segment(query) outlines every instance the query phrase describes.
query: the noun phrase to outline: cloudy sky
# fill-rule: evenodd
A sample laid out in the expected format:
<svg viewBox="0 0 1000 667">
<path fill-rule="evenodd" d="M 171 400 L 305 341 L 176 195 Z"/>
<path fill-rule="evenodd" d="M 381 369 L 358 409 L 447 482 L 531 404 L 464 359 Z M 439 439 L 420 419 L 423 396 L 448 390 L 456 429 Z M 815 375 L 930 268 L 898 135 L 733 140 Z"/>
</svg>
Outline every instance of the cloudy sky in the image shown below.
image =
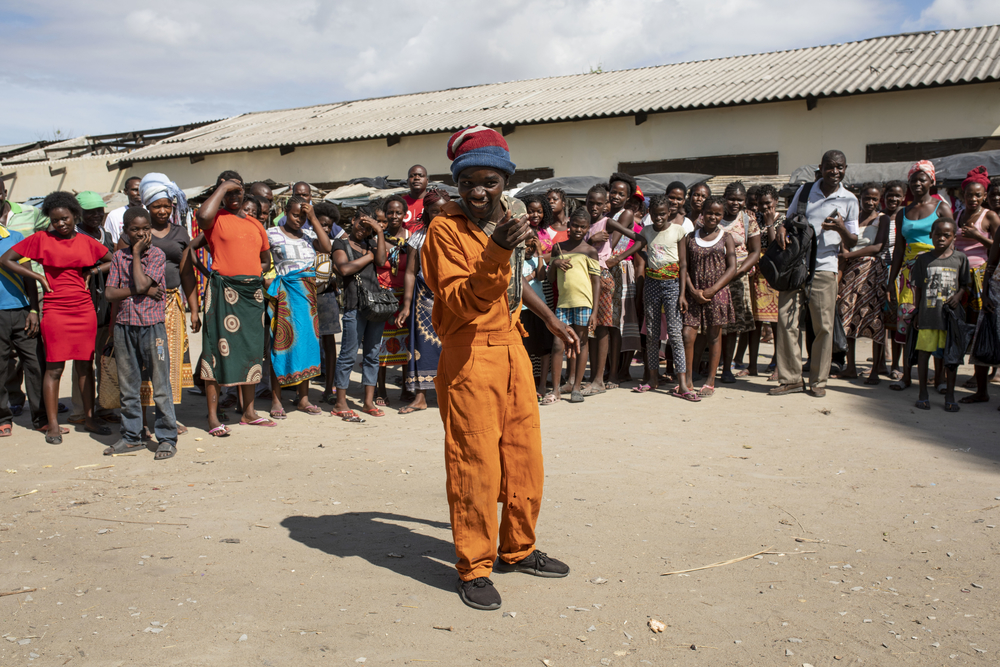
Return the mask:
<svg viewBox="0 0 1000 667">
<path fill-rule="evenodd" d="M 168 2 L 0 0 L 0 81 L 3 93 L 0 144 L 68 136 L 130 131 L 215 119 L 242 113 L 493 82 L 586 72 L 592 68 L 620 69 L 842 42 L 899 32 L 1000 24 L 1000 0 L 839 0 L 821 3 L 798 0 L 496 0 L 491 3 L 379 0 L 364 2 L 305 0 L 219 2 L 211 0 L 172 0 Z"/>
</svg>

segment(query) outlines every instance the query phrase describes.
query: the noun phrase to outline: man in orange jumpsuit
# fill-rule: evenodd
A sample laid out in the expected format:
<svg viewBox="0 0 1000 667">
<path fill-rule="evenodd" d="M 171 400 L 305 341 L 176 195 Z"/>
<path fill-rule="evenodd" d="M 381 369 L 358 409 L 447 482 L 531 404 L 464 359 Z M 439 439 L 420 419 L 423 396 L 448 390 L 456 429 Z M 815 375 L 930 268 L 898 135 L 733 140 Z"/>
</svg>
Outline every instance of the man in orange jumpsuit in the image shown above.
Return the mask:
<svg viewBox="0 0 1000 667">
<path fill-rule="evenodd" d="M 436 297 L 431 320 L 443 344 L 435 382 L 445 433 L 447 491 L 459 574 L 458 591 L 463 603 L 477 609 L 498 610 L 502 601 L 489 578 L 494 569 L 500 572 L 523 572 L 545 577 L 565 577 L 569 566 L 535 549 L 535 528 L 542 498 L 543 472 L 539 415 L 531 364 L 522 342 L 524 330 L 519 321 L 522 298 L 572 350 L 580 342 L 530 289 L 523 289 L 524 240 L 532 233 L 521 202 L 502 195 L 514 167 L 504 138 L 492 129 L 474 126 L 452 135 L 447 148 L 461 200 L 447 204 L 430 225 L 421 254 L 426 281 Z M 503 503 L 502 521 L 497 522 L 497 502 Z"/>
</svg>

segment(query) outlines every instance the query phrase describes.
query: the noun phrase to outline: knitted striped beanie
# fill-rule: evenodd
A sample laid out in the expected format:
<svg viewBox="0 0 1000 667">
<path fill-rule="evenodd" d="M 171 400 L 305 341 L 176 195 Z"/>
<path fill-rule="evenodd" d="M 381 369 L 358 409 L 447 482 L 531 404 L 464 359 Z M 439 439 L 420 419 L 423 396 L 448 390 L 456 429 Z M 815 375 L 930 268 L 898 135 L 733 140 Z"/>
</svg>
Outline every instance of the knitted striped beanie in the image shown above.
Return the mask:
<svg viewBox="0 0 1000 667">
<path fill-rule="evenodd" d="M 502 172 L 509 177 L 515 172 L 515 165 L 510 159 L 509 148 L 502 135 L 490 128 L 483 126 L 471 126 L 452 135 L 447 145 L 447 157 L 452 160 L 451 171 L 456 184 L 462 171 L 471 167 L 488 167 Z"/>
</svg>

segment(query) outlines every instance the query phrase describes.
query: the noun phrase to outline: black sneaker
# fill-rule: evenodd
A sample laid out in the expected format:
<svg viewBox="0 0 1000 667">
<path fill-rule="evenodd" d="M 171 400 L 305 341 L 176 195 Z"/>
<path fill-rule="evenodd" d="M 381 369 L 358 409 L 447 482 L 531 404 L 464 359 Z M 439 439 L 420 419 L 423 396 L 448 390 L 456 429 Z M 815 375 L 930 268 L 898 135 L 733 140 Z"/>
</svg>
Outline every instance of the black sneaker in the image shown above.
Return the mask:
<svg viewBox="0 0 1000 667">
<path fill-rule="evenodd" d="M 479 610 L 498 610 L 501 605 L 501 596 L 496 590 L 491 580 L 485 577 L 481 577 L 468 581 L 458 580 L 457 589 L 461 599 L 466 605 Z"/>
<path fill-rule="evenodd" d="M 535 550 L 525 558 L 515 563 L 508 563 L 499 558 L 494 566 L 494 571 L 502 573 L 521 572 L 543 577 L 554 578 L 559 578 L 567 576 L 570 568 L 565 563 L 549 557 L 543 552 Z"/>
</svg>

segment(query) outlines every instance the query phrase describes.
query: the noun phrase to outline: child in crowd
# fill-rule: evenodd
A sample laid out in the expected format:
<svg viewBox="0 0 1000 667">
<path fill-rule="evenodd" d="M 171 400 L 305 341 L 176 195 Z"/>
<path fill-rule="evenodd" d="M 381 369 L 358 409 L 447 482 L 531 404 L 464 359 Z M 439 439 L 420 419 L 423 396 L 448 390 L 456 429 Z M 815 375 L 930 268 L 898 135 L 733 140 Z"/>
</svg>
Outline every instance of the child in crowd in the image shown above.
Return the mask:
<svg viewBox="0 0 1000 667">
<path fill-rule="evenodd" d="M 104 451 L 105 456 L 142 448 L 143 412 L 140 400 L 140 388 L 143 380 L 151 381 L 155 410 L 154 430 L 158 445 L 154 458 L 159 461 L 171 458 L 176 454 L 177 431 L 170 376 L 170 357 L 165 326 L 165 275 L 166 257 L 163 251 L 152 245 L 151 216 L 144 207 L 132 207 L 124 213 L 122 238 L 127 245 L 113 254 L 111 268 L 106 287 L 108 301 L 118 304 L 115 320 L 114 338 L 121 406 L 121 439 Z"/>
<path fill-rule="evenodd" d="M 554 337 L 541 319 L 522 304 L 521 321 L 529 335 L 522 340 L 529 356 L 540 359 L 540 375 L 537 386 L 538 398 L 550 404 L 556 400 L 552 394 L 546 394 L 545 389 L 549 372 Z M 539 240 L 539 231 L 526 241 L 526 251 L 522 274 L 538 297 L 547 303 L 544 287 L 547 275 L 547 266 L 543 256 L 543 249 Z M 558 383 L 559 378 L 555 377 L 554 384 Z"/>
<path fill-rule="evenodd" d="M 891 266 L 892 256 L 896 239 L 896 219 L 898 211 L 903 205 L 908 191 L 906 182 L 901 180 L 892 180 L 885 184 L 883 196 L 881 225 L 888 225 L 889 232 L 888 241 L 888 254 L 885 259 L 887 265 Z M 888 370 L 888 377 L 895 382 L 902 377 L 899 365 L 903 347 L 895 337 L 897 313 L 897 285 L 889 285 L 888 290 L 888 297 L 883 310 L 883 319 L 888 338 L 891 344 L 890 366 Z M 884 364 L 880 362 L 879 366 L 873 365 L 872 371 L 879 367 L 881 373 L 884 369 Z M 869 378 L 870 383 L 874 385 L 874 381 L 870 373 Z"/>
<path fill-rule="evenodd" d="M 398 195 L 392 195 L 383 201 L 377 212 L 379 224 L 383 227 L 387 251 L 387 261 L 376 268 L 380 284 L 392 290 L 402 305 L 408 256 L 405 250 L 410 231 L 402 224 L 408 210 L 405 199 Z M 387 368 L 391 366 L 405 366 L 408 360 L 408 346 L 409 339 L 408 320 L 397 320 L 401 310 L 385 323 L 380 344 L 379 359 L 379 367 L 375 404 L 380 407 L 388 407 L 388 397 L 386 384 Z M 414 396 L 403 388 L 400 399 L 407 403 L 413 400 Z"/>
<path fill-rule="evenodd" d="M 679 382 L 672 395 L 696 402 L 700 399 L 687 383 L 680 302 L 684 295 L 686 284 L 681 278 L 686 272 L 686 266 L 680 263 L 680 246 L 684 244 L 687 233 L 683 205 L 685 193 L 682 188 L 669 191 L 668 195 L 654 195 L 648 208 L 652 223 L 640 232 L 647 243 L 645 257 L 639 257 L 639 278 L 647 325 L 647 341 L 644 380 L 633 392 L 644 393 L 657 388 L 659 380 L 659 348 L 661 316 L 665 315 L 669 332 L 675 371 Z"/>
<path fill-rule="evenodd" d="M 591 216 L 586 208 L 578 208 L 571 216 L 568 229 L 569 239 L 553 246 L 553 258 L 548 270 L 549 281 L 557 284 L 559 299 L 555 313 L 560 321 L 572 327 L 582 341 L 586 341 L 589 329 L 593 325 L 596 315 L 595 305 L 599 302 L 602 287 L 598 251 L 585 240 L 591 225 Z M 570 373 L 572 382 L 570 403 L 584 402 L 584 396 L 580 389 L 588 358 L 586 345 L 581 344 L 581 351 L 577 356 L 574 369 Z M 553 350 L 553 377 L 558 378 L 561 373 L 564 346 L 557 337 Z M 552 398 L 543 399 L 543 404 L 548 405 L 560 400 L 560 386 L 557 380 L 553 387 Z"/>
<path fill-rule="evenodd" d="M 695 185 L 691 187 L 686 205 L 686 215 L 693 223 L 695 227 L 700 226 L 700 220 L 704 203 L 711 195 L 711 189 L 708 184 L 703 182 Z"/>
<path fill-rule="evenodd" d="M 933 223 L 931 234 L 934 249 L 921 255 L 916 259 L 912 273 L 915 307 L 914 321 L 917 330 L 916 347 L 918 358 L 919 395 L 915 405 L 918 409 L 929 410 L 930 406 L 927 386 L 929 357 L 933 356 L 941 360 L 947 343 L 946 326 L 946 317 L 953 316 L 965 320 L 959 306 L 968 291 L 971 277 L 968 259 L 965 254 L 954 249 L 956 229 L 955 222 L 946 218 L 939 218 Z M 956 381 L 957 367 L 953 365 L 945 365 L 946 384 L 945 412 L 957 412 L 961 409 L 955 399 L 954 390 Z M 946 308 L 952 312 L 946 315 Z"/>
<path fill-rule="evenodd" d="M 340 312 L 338 297 L 337 283 L 331 267 L 327 269 L 333 262 L 328 255 L 317 262 L 317 280 L 322 272 L 329 277 L 328 282 L 317 294 L 317 308 L 318 328 L 325 367 L 324 389 L 322 400 L 332 405 L 336 399 L 334 392 L 334 382 L 337 353 L 336 334 L 341 333 Z M 328 202 L 321 202 L 314 205 L 313 209 L 318 225 L 324 229 L 331 241 L 345 237 L 345 231 L 339 226 L 340 212 L 336 205 Z"/>
<path fill-rule="evenodd" d="M 720 229 L 720 223 L 725 211 L 725 199 L 717 196 L 706 199 L 701 213 L 702 225 L 688 236 L 679 249 L 679 263 L 687 268 L 683 277 L 686 282 L 684 298 L 679 299 L 679 307 L 684 316 L 684 339 L 686 366 L 686 383 L 690 388 L 693 378 L 693 370 L 697 361 L 693 351 L 704 349 L 704 344 L 699 339 L 707 336 L 710 353 L 708 378 L 697 394 L 702 397 L 711 397 L 715 390 L 715 377 L 722 351 L 722 327 L 735 322 L 735 314 L 728 286 L 736 273 L 735 243 L 731 235 Z"/>
<path fill-rule="evenodd" d="M 247 195 L 244 200 L 240 212 L 239 217 L 244 218 L 252 218 L 259 221 L 261 214 L 261 204 L 257 197 L 251 195 Z"/>
</svg>

